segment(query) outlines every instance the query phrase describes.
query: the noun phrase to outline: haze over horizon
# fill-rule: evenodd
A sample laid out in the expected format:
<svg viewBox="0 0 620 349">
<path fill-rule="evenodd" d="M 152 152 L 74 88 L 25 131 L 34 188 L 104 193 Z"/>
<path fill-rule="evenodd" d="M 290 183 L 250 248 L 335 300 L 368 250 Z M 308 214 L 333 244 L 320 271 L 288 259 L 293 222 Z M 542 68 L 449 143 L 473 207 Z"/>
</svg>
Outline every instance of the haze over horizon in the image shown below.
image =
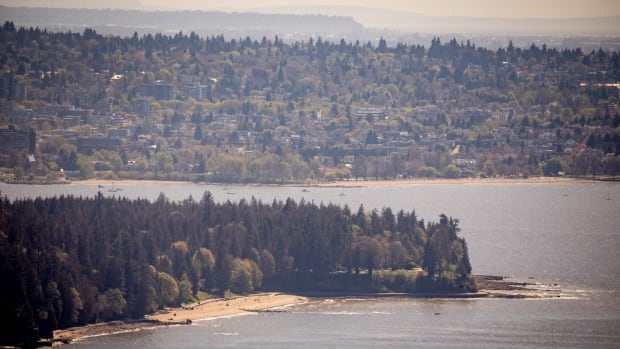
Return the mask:
<svg viewBox="0 0 620 349">
<path fill-rule="evenodd" d="M 267 11 L 271 8 L 288 8 L 292 11 L 298 9 L 305 14 L 311 13 L 313 8 L 323 15 L 331 7 L 361 7 L 412 13 L 437 17 L 511 18 L 571 18 L 620 16 L 620 2 L 615 0 L 581 0 L 568 2 L 563 0 L 523 0 L 518 2 L 503 0 L 471 0 L 467 1 L 455 0 L 438 0 L 434 1 L 416 0 L 394 0 L 378 3 L 373 0 L 342 0 L 336 3 L 330 0 L 229 0 L 224 3 L 218 0 L 178 0 L 172 3 L 167 0 L 136 0 L 93 2 L 83 3 L 71 0 L 0 0 L 0 5 L 7 6 L 68 7 L 107 8 L 120 8 L 172 10 L 198 10 L 240 12 Z"/>
<path fill-rule="evenodd" d="M 393 0 L 379 3 L 372 0 L 343 0 L 335 3 L 331 0 L 232 0 L 225 2 L 210 0 L 118 0 L 97 1 L 65 0 L 0 0 L 0 6 L 10 6 L 0 16 L 4 20 L 13 20 L 19 25 L 78 30 L 86 26 L 93 27 L 100 32 L 127 35 L 136 31 L 152 30 L 163 32 L 194 31 L 202 35 L 225 34 L 229 36 L 243 36 L 247 35 L 270 36 L 277 34 L 286 38 L 302 38 L 311 35 L 333 36 L 355 40 L 373 40 L 383 35 L 398 41 L 406 40 L 427 43 L 426 35 L 460 36 L 491 47 L 496 47 L 519 36 L 547 37 L 546 43 L 558 47 L 582 46 L 583 41 L 564 42 L 561 38 L 584 37 L 596 37 L 604 40 L 588 41 L 589 47 L 620 47 L 620 1 L 612 0 L 571 1 L 551 0 L 525 0 L 518 2 L 502 0 L 437 0 L 432 2 L 421 0 Z M 119 13 L 102 16 L 74 12 L 83 9 L 138 10 L 144 13 L 130 15 Z M 414 33 L 422 35 L 416 39 L 400 36 Z M 54 11 L 37 12 L 37 8 L 54 8 Z M 285 16 L 307 16 L 303 20 Z M 522 45 L 529 45 L 532 41 L 526 38 Z M 63 9 L 75 13 L 67 16 Z M 161 18 L 156 14 L 170 12 Z M 181 10 L 193 12 L 181 14 Z"/>
<path fill-rule="evenodd" d="M 178 0 L 174 8 L 246 11 L 266 7 L 294 7 L 298 6 L 309 7 L 347 6 L 375 8 L 387 10 L 402 11 L 440 17 L 492 17 L 515 18 L 556 18 L 589 17 L 620 15 L 620 2 L 612 0 L 567 1 L 559 0 L 524 0 L 520 1 L 474 0 L 467 1 L 455 0 L 439 0 L 435 1 L 417 0 L 393 0 L 379 3 L 373 0 L 342 0 L 336 3 L 330 0 L 260 0 L 256 1 L 242 0 L 229 0 L 224 7 L 221 2 L 216 0 Z M 170 3 L 165 0 L 140 0 L 141 4 L 164 7 L 170 7 Z"/>
</svg>

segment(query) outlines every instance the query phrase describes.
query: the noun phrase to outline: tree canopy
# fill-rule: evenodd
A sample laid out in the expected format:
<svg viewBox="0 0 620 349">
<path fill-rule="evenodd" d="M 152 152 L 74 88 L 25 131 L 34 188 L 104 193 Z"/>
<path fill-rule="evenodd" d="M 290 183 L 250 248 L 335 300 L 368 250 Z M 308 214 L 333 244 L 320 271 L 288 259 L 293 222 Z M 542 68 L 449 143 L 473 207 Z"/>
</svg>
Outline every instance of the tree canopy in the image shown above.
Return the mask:
<svg viewBox="0 0 620 349">
<path fill-rule="evenodd" d="M 63 150 L 50 142 L 39 148 L 37 171 L 42 177 L 58 168 L 78 172 L 80 177 L 91 177 L 102 171 L 89 165 L 93 160 L 106 165 L 113 176 L 128 178 L 210 180 L 231 182 L 296 183 L 328 177 L 319 168 L 330 167 L 329 177 L 346 178 L 346 171 L 337 171 L 339 166 L 357 161 L 356 176 L 388 179 L 417 176 L 474 176 L 484 173 L 506 176 L 540 175 L 545 162 L 553 157 L 563 157 L 567 174 L 616 175 L 620 150 L 618 86 L 620 79 L 620 53 L 608 50 L 561 49 L 537 44 L 518 48 L 511 43 L 494 50 L 458 41 L 433 38 L 428 47 L 403 43 L 388 45 L 385 37 L 368 43 L 312 39 L 286 43 L 277 38 L 226 38 L 222 35 L 201 37 L 194 33 L 152 33 L 127 37 L 100 34 L 90 28 L 80 32 L 53 32 L 37 28 L 22 28 L 8 21 L 0 30 L 0 78 L 10 87 L 0 98 L 17 102 L 34 117 L 24 117 L 23 109 L 3 108 L 0 124 L 15 123 L 22 127 L 70 135 L 69 129 L 85 137 L 95 134 L 110 138 L 122 137 L 124 153 L 115 158 L 75 153 L 68 139 Z M 64 108 L 94 112 L 92 116 L 79 116 L 50 112 Z M 24 155 L 11 154 L 7 168 L 24 163 Z M 117 133 L 124 122 L 133 134 L 125 137 Z M 494 165 L 491 172 L 482 168 L 487 160 Z M 373 166 L 372 162 L 390 162 L 390 166 Z M 324 165 L 312 163 L 326 158 Z M 199 87 L 203 93 L 188 92 Z M 365 167 L 358 159 L 367 158 Z"/>
<path fill-rule="evenodd" d="M 439 223 L 425 223 L 412 212 L 399 211 L 396 215 L 388 208 L 367 212 L 361 207 L 353 214 L 348 207 L 298 202 L 289 199 L 268 204 L 253 199 L 249 201 L 215 203 L 207 191 L 198 203 L 191 198 L 178 202 L 171 202 L 162 195 L 154 203 L 141 199 L 107 198 L 100 194 L 95 197 L 64 197 L 9 200 L 0 199 L 0 276 L 5 284 L 0 290 L 0 318 L 9 328 L 0 338 L 1 344 L 27 344 L 40 337 L 50 338 L 54 329 L 116 319 L 140 318 L 165 306 L 176 306 L 194 299 L 199 291 L 222 295 L 228 292 L 244 294 L 259 290 L 357 292 L 396 291 L 400 292 L 433 291 L 463 292 L 475 290 L 465 241 L 457 236 L 458 221 L 441 215 Z"/>
</svg>

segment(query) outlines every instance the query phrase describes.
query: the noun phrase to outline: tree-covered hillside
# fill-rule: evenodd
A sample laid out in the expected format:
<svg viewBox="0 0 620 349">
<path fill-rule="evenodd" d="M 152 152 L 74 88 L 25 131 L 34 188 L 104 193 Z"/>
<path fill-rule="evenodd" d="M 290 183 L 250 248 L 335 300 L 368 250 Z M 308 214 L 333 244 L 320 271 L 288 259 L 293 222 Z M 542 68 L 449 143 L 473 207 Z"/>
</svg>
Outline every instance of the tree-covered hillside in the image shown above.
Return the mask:
<svg viewBox="0 0 620 349">
<path fill-rule="evenodd" d="M 171 202 L 162 196 L 154 202 L 97 196 L 93 198 L 61 197 L 42 199 L 22 199 L 11 202 L 5 198 L 0 201 L 0 277 L 4 285 L 0 288 L 0 317 L 5 327 L 0 338 L 0 344 L 32 343 L 40 337 L 50 338 L 54 329 L 116 319 L 136 319 L 166 306 L 176 306 L 196 299 L 199 293 L 222 295 L 232 293 L 243 294 L 261 290 L 355 292 L 467 292 L 475 290 L 465 241 L 457 236 L 459 221 L 442 215 L 438 223 L 425 223 L 412 212 L 392 212 L 389 207 L 379 211 L 366 212 L 362 206 L 355 213 L 344 207 L 292 201 L 265 203 L 254 200 L 216 204 L 208 191 L 199 202 L 189 199 L 179 202 Z"/>
<path fill-rule="evenodd" d="M 374 42 L 329 41 L 319 37 L 287 44 L 280 38 L 248 38 L 200 37 L 194 33 L 134 35 L 130 37 L 103 36 L 90 29 L 78 33 L 19 28 L 7 21 L 0 32 L 0 61 L 3 82 L 1 123 L 26 130 L 32 128 L 38 131 L 38 162 L 33 172 L 38 176 L 52 175 L 62 168 L 84 178 L 95 176 L 281 183 L 340 178 L 465 177 L 487 176 L 590 175 L 616 175 L 620 169 L 620 115 L 618 109 L 618 82 L 620 78 L 620 54 L 604 50 L 556 49 L 539 43 L 517 48 L 511 43 L 494 51 L 467 42 L 432 40 L 428 47 L 402 44 L 388 45 L 384 37 Z M 16 152 L 2 158 L 5 168 L 21 167 L 27 154 Z M 549 171 L 545 167 L 549 161 L 560 165 L 559 170 Z"/>
</svg>

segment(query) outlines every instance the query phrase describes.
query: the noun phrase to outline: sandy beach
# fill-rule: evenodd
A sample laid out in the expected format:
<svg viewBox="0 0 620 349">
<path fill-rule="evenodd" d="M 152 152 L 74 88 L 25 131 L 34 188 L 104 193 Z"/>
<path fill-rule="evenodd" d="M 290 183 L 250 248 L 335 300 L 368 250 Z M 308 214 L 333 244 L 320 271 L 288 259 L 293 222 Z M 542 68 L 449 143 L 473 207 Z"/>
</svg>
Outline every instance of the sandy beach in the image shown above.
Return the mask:
<svg viewBox="0 0 620 349">
<path fill-rule="evenodd" d="M 596 182 L 602 179 L 563 177 L 541 177 L 519 178 L 495 177 L 493 178 L 470 178 L 448 179 L 441 178 L 429 179 L 417 178 L 409 179 L 379 180 L 369 179 L 365 180 L 359 179 L 346 180 L 326 182 L 315 182 L 304 184 L 271 184 L 249 183 L 201 183 L 199 184 L 214 185 L 265 186 L 316 187 L 382 187 L 405 186 L 428 185 L 473 185 L 488 184 L 492 185 L 507 184 L 538 184 L 561 183 L 581 183 Z M 70 185 L 87 185 L 110 186 L 119 186 L 153 184 L 160 185 L 177 185 L 192 184 L 192 182 L 155 180 L 124 180 L 120 179 L 114 180 L 92 179 L 86 180 L 73 180 Z"/>
<path fill-rule="evenodd" d="M 196 320 L 238 315 L 249 312 L 266 311 L 279 307 L 307 302 L 307 298 L 298 296 L 279 293 L 261 293 L 248 296 L 225 299 L 220 298 L 201 302 L 179 308 L 167 309 L 152 315 L 147 315 L 144 320 L 126 322 L 120 321 L 109 322 L 54 331 L 55 342 L 66 343 L 89 337 L 152 329 L 161 326 L 188 324 Z"/>
<path fill-rule="evenodd" d="M 190 184 L 193 182 L 176 181 L 154 180 L 144 180 L 122 179 L 108 180 L 104 179 L 100 179 L 92 178 L 94 179 L 78 180 L 72 180 L 70 185 L 99 185 L 103 186 L 128 185 L 154 184 L 161 185 L 175 185 Z"/>
<path fill-rule="evenodd" d="M 494 178 L 470 178 L 448 179 L 441 178 L 439 179 L 424 179 L 420 178 L 408 179 L 384 180 L 354 180 L 327 182 L 315 184 L 314 186 L 325 187 L 381 187 L 404 186 L 429 185 L 472 185 L 489 184 L 493 185 L 504 184 L 538 184 L 561 183 L 579 183 L 596 182 L 591 179 L 587 179 L 568 177 L 543 177 L 515 178 L 498 177 Z"/>
<path fill-rule="evenodd" d="M 306 297 L 280 293 L 260 293 L 252 295 L 227 299 L 220 298 L 196 303 L 178 308 L 170 308 L 151 315 L 146 315 L 144 320 L 124 321 L 115 321 L 54 331 L 54 343 L 66 343 L 90 337 L 137 331 L 148 330 L 163 326 L 191 324 L 193 321 L 244 314 L 251 312 L 278 311 L 277 309 L 288 305 L 303 304 L 311 301 Z M 429 297 L 452 298 L 557 298 L 569 296 L 556 284 L 551 285 L 539 284 L 532 280 L 515 280 L 503 277 L 476 275 L 476 279 L 480 289 L 478 293 L 462 294 L 393 294 L 366 294 L 365 297 L 406 297 L 425 298 Z M 330 294 L 330 297 L 347 297 L 347 294 L 339 295 Z"/>
<path fill-rule="evenodd" d="M 163 312 L 145 317 L 150 320 L 157 320 L 163 322 L 183 322 L 189 320 L 197 320 L 218 317 L 236 315 L 248 312 L 262 311 L 288 305 L 305 303 L 308 300 L 304 297 L 278 293 L 262 293 L 249 296 L 226 299 L 220 299 L 205 301 L 180 308 L 176 308 Z"/>
</svg>

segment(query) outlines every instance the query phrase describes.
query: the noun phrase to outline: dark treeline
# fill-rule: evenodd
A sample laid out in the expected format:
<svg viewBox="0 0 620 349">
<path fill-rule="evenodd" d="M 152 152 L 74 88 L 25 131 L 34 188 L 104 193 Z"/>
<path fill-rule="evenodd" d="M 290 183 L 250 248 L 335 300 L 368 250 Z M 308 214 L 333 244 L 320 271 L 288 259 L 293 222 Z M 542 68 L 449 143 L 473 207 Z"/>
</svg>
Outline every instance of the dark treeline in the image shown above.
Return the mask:
<svg viewBox="0 0 620 349">
<path fill-rule="evenodd" d="M 5 22 L 0 30 L 7 46 L 16 50 L 34 47 L 46 52 L 49 48 L 48 43 L 54 46 L 59 45 L 70 48 L 79 48 L 83 58 L 93 58 L 92 62 L 95 68 L 109 68 L 108 62 L 103 60 L 107 56 L 119 49 L 123 52 L 132 52 L 145 50 L 149 53 L 158 52 L 164 56 L 178 52 L 188 52 L 193 55 L 200 53 L 213 54 L 234 51 L 243 52 L 247 49 L 271 49 L 267 56 L 305 56 L 311 59 L 324 59 L 333 53 L 347 54 L 344 60 L 328 63 L 334 63 L 345 72 L 352 68 L 357 68 L 363 55 L 369 50 L 378 53 L 391 53 L 399 57 L 410 56 L 412 66 L 404 66 L 414 71 L 419 60 L 425 57 L 448 60 L 455 64 L 456 70 L 465 68 L 469 64 L 478 64 L 487 70 L 499 63 L 533 59 L 532 63 L 543 63 L 552 67 L 561 66 L 568 62 L 580 62 L 588 66 L 600 63 L 610 63 L 614 68 L 618 67 L 620 57 L 617 52 L 609 52 L 603 50 L 584 52 L 580 49 L 565 49 L 549 48 L 543 44 L 541 48 L 533 44 L 528 48 L 514 47 L 511 41 L 508 46 L 495 51 L 479 47 L 469 41 L 465 43 L 453 39 L 443 44 L 439 38 L 433 39 L 428 49 L 420 45 L 408 45 L 402 42 L 390 47 L 382 37 L 376 45 L 372 43 L 348 42 L 342 39 L 338 42 L 310 38 L 308 42 L 285 43 L 277 36 L 272 40 L 264 37 L 260 40 L 248 37 L 228 40 L 222 35 L 202 37 L 193 32 L 189 34 L 181 32 L 171 35 L 159 33 L 139 36 L 136 32 L 132 37 L 104 36 L 89 28 L 81 32 L 53 32 L 46 29 L 17 27 L 11 22 Z M 9 50 L 5 56 L 10 57 L 21 52 Z M 102 59 L 100 66 L 96 64 L 98 59 Z M 128 68 L 124 66 L 116 68 Z"/>
<path fill-rule="evenodd" d="M 360 79 L 366 84 L 382 86 L 415 87 L 415 91 L 392 96 L 391 104 L 395 107 L 415 104 L 420 100 L 438 101 L 441 95 L 433 91 L 426 84 L 442 78 L 453 84 L 475 91 L 482 87 L 491 87 L 504 94 L 509 92 L 518 93 L 513 84 L 529 82 L 517 74 L 524 69 L 508 65 L 512 63 L 531 67 L 536 65 L 549 70 L 567 71 L 579 75 L 578 83 L 612 82 L 620 64 L 620 54 L 603 50 L 584 52 L 580 49 L 561 49 L 532 45 L 527 48 L 514 47 L 512 43 L 495 51 L 453 39 L 444 43 L 438 38 L 433 39 L 429 47 L 399 43 L 391 47 L 383 37 L 375 44 L 371 42 L 346 42 L 343 38 L 338 42 L 311 38 L 306 42 L 285 43 L 277 36 L 273 39 L 240 38 L 227 39 L 222 35 L 202 37 L 193 32 L 168 35 L 160 33 L 139 35 L 135 33 L 131 37 L 104 36 L 89 28 L 81 32 L 51 32 L 45 29 L 16 27 L 13 22 L 5 22 L 0 29 L 0 64 L 6 64 L 14 75 L 28 74 L 36 79 L 48 72 L 47 84 L 94 83 L 92 72 L 109 72 L 100 83 L 107 81 L 112 73 L 141 72 L 152 72 L 178 65 L 172 77 L 177 78 L 178 74 L 217 75 L 221 86 L 220 97 L 245 96 L 252 90 L 259 91 L 269 88 L 272 92 L 283 89 L 292 94 L 293 99 L 317 95 L 336 101 L 338 89 L 347 88 L 353 95 L 348 103 L 370 98 L 374 94 L 355 95 L 354 79 Z M 96 91 L 88 91 L 92 98 L 68 98 L 78 106 L 89 107 L 88 101 L 105 98 L 104 86 L 96 86 Z M 562 76 L 557 86 L 561 94 L 574 94 L 575 83 L 570 76 Z M 592 68 L 609 70 L 606 76 L 581 76 L 583 67 L 578 69 L 571 64 L 577 64 Z M 308 76 L 319 76 L 323 84 L 319 86 L 308 86 L 297 80 Z M 506 102 L 506 97 L 488 96 L 477 92 L 476 96 L 483 102 Z M 134 81 L 129 81 L 123 92 L 135 96 Z M 170 76 L 158 76 L 166 82 L 173 82 Z M 587 93 L 609 93 L 593 89 Z M 593 102 L 606 96 L 592 96 Z M 42 94 L 42 100 L 55 101 Z M 471 66 L 479 67 L 481 71 L 472 71 Z M 207 56 L 217 64 L 209 64 Z"/>
<path fill-rule="evenodd" d="M 362 205 L 354 214 L 346 207 L 285 200 L 269 204 L 254 200 L 216 204 L 209 192 L 198 202 L 190 198 L 180 202 L 171 202 L 162 195 L 154 203 L 141 199 L 107 198 L 100 194 L 93 198 L 61 197 L 42 199 L 0 200 L 0 277 L 4 285 L 0 289 L 0 315 L 3 327 L 0 344 L 29 344 L 41 338 L 51 338 L 54 329 L 109 320 L 139 318 L 166 306 L 175 306 L 198 299 L 199 294 L 227 295 L 233 293 L 244 294 L 259 290 L 355 292 L 435 292 L 475 292 L 465 240 L 457 237 L 458 221 L 441 215 L 438 223 L 426 223 L 411 212 L 393 213 L 390 208 L 366 212 Z"/>
</svg>

